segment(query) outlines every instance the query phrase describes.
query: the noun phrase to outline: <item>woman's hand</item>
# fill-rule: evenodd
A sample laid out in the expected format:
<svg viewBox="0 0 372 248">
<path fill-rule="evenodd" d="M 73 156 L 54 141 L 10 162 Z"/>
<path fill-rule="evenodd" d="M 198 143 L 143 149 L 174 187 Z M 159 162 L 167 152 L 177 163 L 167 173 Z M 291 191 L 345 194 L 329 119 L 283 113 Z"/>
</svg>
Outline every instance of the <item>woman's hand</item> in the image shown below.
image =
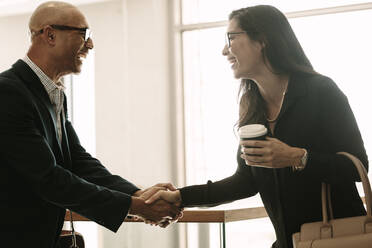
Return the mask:
<svg viewBox="0 0 372 248">
<path fill-rule="evenodd" d="M 146 204 L 150 204 L 158 200 L 164 200 L 170 203 L 172 203 L 176 205 L 176 206 L 180 206 L 182 202 L 180 192 L 179 190 L 172 191 L 166 190 L 160 190 L 153 194 L 145 194 L 147 195 L 143 198 L 147 201 L 145 201 Z"/>
<path fill-rule="evenodd" d="M 241 149 L 241 158 L 245 160 L 246 164 L 250 166 L 254 166 L 272 168 L 279 168 L 290 167 L 295 166 L 301 163 L 301 159 L 304 154 L 304 150 L 300 148 L 292 147 L 277 139 L 276 138 L 266 137 L 266 140 L 244 140 L 240 141 Z"/>
<path fill-rule="evenodd" d="M 157 191 L 162 190 L 170 190 L 174 191 L 177 189 L 170 183 L 159 183 L 155 185 L 146 189 L 139 190 L 134 193 L 133 196 L 139 197 L 146 198 L 145 201 L 148 198 L 144 197 L 142 196 L 150 195 L 150 196 L 156 193 Z"/>
</svg>

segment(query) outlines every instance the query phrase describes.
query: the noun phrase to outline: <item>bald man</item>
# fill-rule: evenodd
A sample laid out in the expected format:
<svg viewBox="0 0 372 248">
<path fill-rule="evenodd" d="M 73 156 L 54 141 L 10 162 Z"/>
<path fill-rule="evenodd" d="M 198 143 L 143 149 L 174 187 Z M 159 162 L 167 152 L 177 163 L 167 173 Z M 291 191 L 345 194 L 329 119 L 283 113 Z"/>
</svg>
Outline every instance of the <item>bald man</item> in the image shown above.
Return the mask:
<svg viewBox="0 0 372 248">
<path fill-rule="evenodd" d="M 112 174 L 96 159 L 90 156 L 81 145 L 72 125 L 67 118 L 67 106 L 61 76 L 80 72 L 83 59 L 93 47 L 88 24 L 84 16 L 75 6 L 61 2 L 48 2 L 39 6 L 32 15 L 29 24 L 32 43 L 26 56 L 18 61 L 8 70 L 0 74 L 0 212 L 2 216 L 0 222 L 0 246 L 8 248 L 15 247 L 24 247 L 46 248 L 58 247 L 58 238 L 64 221 L 65 209 L 70 209 L 111 230 L 116 232 L 128 214 L 138 215 L 150 223 L 169 223 L 169 218 L 179 218 L 179 208 L 160 200 L 154 204 L 145 204 L 141 194 L 147 191 L 155 192 L 160 189 L 175 189 L 169 184 L 159 184 L 146 190 L 141 190 L 123 178 Z"/>
</svg>

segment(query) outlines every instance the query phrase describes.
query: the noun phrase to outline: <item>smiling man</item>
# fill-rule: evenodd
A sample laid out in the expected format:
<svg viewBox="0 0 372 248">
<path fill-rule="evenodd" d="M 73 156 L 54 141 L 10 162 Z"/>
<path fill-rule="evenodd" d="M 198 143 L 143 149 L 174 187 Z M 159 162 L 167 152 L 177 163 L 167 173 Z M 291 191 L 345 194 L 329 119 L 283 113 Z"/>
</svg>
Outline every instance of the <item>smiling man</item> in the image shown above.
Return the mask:
<svg viewBox="0 0 372 248">
<path fill-rule="evenodd" d="M 117 231 L 127 214 L 137 215 L 150 223 L 157 223 L 164 226 L 170 221 L 178 218 L 181 210 L 177 207 L 162 200 L 151 205 L 145 204 L 141 195 L 149 189 L 155 192 L 160 189 L 175 189 L 169 184 L 159 184 L 146 190 L 141 190 L 131 183 L 117 175 L 113 175 L 96 159 L 90 156 L 81 145 L 72 125 L 67 118 L 67 105 L 61 76 L 80 72 L 83 59 L 93 47 L 88 24 L 83 14 L 73 5 L 62 2 L 46 2 L 38 7 L 31 17 L 29 24 L 32 43 L 26 56 L 17 62 L 8 70 L 0 74 L 0 212 L 2 216 L 0 223 L 0 235 L 3 247 L 32 247 L 45 248 L 58 247 L 58 238 L 64 221 L 65 209 L 70 209 L 113 231 Z"/>
</svg>

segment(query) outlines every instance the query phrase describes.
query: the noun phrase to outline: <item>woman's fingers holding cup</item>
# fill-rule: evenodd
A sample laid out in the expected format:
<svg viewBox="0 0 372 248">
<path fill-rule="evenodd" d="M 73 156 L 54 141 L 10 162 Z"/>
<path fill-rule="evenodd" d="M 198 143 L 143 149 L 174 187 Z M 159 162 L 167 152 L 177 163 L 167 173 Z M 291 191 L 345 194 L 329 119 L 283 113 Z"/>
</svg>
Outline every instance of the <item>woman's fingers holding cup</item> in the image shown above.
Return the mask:
<svg viewBox="0 0 372 248">
<path fill-rule="evenodd" d="M 267 157 L 265 156 L 260 156 L 248 154 L 243 154 L 242 153 L 241 158 L 245 160 L 247 165 L 252 165 L 263 164 L 269 162 Z"/>
<path fill-rule="evenodd" d="M 257 156 L 261 156 L 265 154 L 265 150 L 264 148 L 250 147 L 242 147 L 241 149 L 241 153 L 243 154 Z"/>
<path fill-rule="evenodd" d="M 241 146 L 244 147 L 265 147 L 263 146 L 267 145 L 267 142 L 269 141 L 261 140 L 241 140 L 240 143 Z"/>
</svg>

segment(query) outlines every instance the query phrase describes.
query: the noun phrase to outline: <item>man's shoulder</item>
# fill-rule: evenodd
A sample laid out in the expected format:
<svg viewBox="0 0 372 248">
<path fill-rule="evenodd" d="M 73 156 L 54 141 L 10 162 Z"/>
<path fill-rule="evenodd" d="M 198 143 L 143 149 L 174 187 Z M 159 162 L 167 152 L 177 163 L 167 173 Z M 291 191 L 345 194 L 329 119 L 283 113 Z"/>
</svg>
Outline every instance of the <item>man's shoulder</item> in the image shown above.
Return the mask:
<svg viewBox="0 0 372 248">
<path fill-rule="evenodd" d="M 30 72 L 32 72 L 32 70 L 29 66 L 24 60 L 20 59 L 19 59 L 8 69 L 0 73 L 0 82 L 12 81 L 16 81 L 20 83 L 26 79 L 30 77 Z"/>
<path fill-rule="evenodd" d="M 0 87 L 14 87 L 20 83 L 20 81 L 12 70 L 13 69 L 10 69 L 5 71 L 1 73 L 0 74 Z"/>
<path fill-rule="evenodd" d="M 0 93 L 2 97 L 11 95 L 13 97 L 20 96 L 24 97 L 28 95 L 27 90 L 27 89 L 22 81 L 11 68 L 11 69 L 5 71 L 1 73 L 0 74 Z"/>
<path fill-rule="evenodd" d="M 19 88 L 20 84 L 22 84 L 21 80 L 19 79 L 13 71 L 14 70 L 10 69 L 0 73 L 0 88 L 3 89 L 9 88 L 10 89 L 15 88 Z"/>
<path fill-rule="evenodd" d="M 17 76 L 14 73 L 13 68 L 10 68 L 0 73 L 0 80 L 2 83 L 5 79 L 5 82 L 8 78 L 10 80 L 15 78 Z"/>
</svg>

